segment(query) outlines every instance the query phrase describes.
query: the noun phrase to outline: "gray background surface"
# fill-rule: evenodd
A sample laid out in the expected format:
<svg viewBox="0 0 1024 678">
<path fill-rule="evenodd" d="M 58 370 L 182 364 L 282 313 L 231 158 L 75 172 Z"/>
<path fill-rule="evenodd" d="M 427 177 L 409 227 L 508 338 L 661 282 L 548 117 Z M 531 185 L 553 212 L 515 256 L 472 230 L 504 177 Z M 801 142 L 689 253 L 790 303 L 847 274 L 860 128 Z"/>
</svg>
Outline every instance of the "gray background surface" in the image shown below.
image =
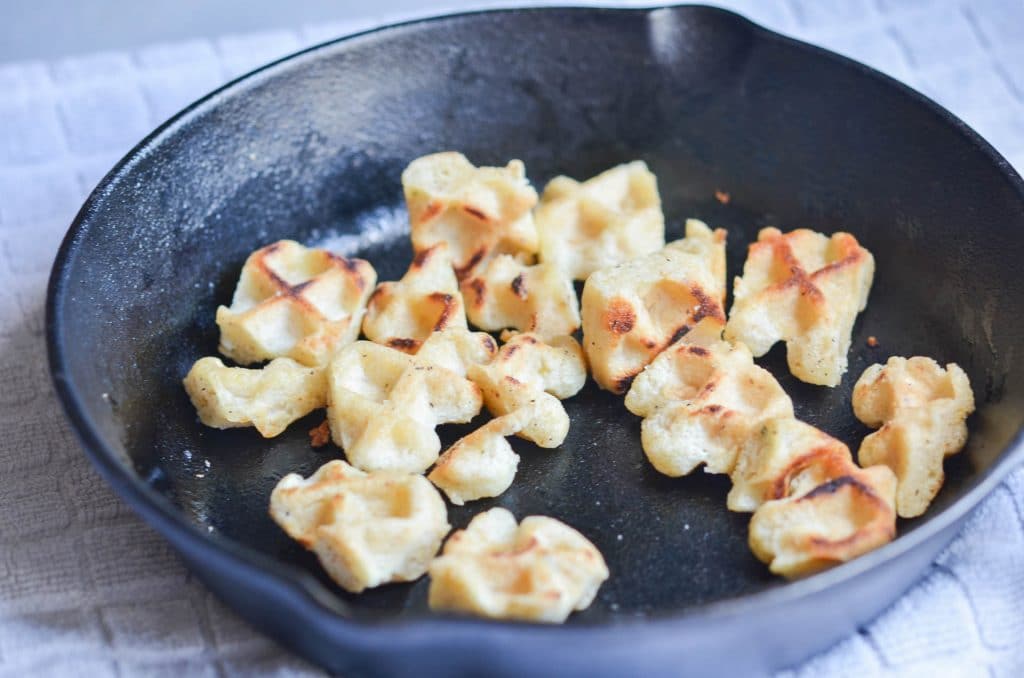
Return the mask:
<svg viewBox="0 0 1024 678">
<path fill-rule="evenodd" d="M 483 0 L 476 2 L 426 2 L 415 0 L 300 0 L 294 1 L 240 0 L 8 0 L 7 10 L 0 10 L 0 61 L 59 57 L 103 50 L 136 48 L 159 42 L 218 37 L 226 33 L 242 33 L 281 29 L 300 30 L 304 25 L 328 22 L 361 22 L 369 18 L 443 13 L 470 4 L 476 7 L 497 6 L 503 4 L 494 0 Z"/>
<path fill-rule="evenodd" d="M 194 580 L 164 543 L 108 490 L 80 452 L 50 390 L 46 369 L 42 311 L 46 280 L 57 246 L 78 207 L 102 175 L 145 134 L 184 105 L 231 78 L 302 47 L 388 21 L 451 9 L 500 4 L 454 0 L 441 5 L 400 0 L 305 3 L 83 0 L 0 3 L 0 384 L 0 664 L 0 676 L 49 675 L 183 675 L 194 676 L 312 674 L 316 671 L 249 628 Z M 1019 169 L 1024 168 L 1024 0 L 731 0 L 722 3 L 771 28 L 857 58 L 923 91 L 975 127 Z M 911 590 L 875 621 L 796 671 L 801 675 L 1024 676 L 1024 471 L 1018 471 L 980 508 L 960 536 Z"/>
</svg>

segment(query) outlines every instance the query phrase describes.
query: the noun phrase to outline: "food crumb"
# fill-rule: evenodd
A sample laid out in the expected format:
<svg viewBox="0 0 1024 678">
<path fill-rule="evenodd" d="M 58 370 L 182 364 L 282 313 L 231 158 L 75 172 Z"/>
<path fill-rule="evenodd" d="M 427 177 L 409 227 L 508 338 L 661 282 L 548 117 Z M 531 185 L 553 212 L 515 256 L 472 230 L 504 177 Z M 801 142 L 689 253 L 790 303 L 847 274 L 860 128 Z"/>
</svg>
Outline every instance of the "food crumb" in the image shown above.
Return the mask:
<svg viewBox="0 0 1024 678">
<path fill-rule="evenodd" d="M 617 536 L 617 540 L 620 541 L 623 539 L 623 535 L 622 534 L 618 534 Z"/>
<path fill-rule="evenodd" d="M 727 192 L 719 190 L 716 190 L 714 194 L 717 201 L 724 205 L 728 204 L 730 202 L 731 198 L 730 194 Z"/>
<path fill-rule="evenodd" d="M 329 422 L 325 419 L 321 424 L 309 431 L 310 443 L 312 447 L 317 448 L 324 446 L 330 441 L 330 433 Z"/>
<path fill-rule="evenodd" d="M 876 337 L 872 335 L 868 337 L 866 342 L 869 347 L 873 348 L 878 347 L 879 343 Z"/>
</svg>

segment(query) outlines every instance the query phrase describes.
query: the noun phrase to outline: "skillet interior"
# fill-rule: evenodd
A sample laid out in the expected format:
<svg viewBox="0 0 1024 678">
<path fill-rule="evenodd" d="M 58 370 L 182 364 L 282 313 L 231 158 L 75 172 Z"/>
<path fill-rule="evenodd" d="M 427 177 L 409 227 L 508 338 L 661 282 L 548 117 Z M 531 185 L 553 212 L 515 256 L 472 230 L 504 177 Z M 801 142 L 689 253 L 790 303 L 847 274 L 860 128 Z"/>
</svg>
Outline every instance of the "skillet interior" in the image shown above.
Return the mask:
<svg viewBox="0 0 1024 678">
<path fill-rule="evenodd" d="M 179 381 L 195 358 L 216 352 L 215 307 L 228 301 L 242 263 L 253 248 L 282 237 L 333 244 L 371 260 L 383 280 L 397 278 L 409 263 L 398 174 L 411 158 L 440 149 L 459 149 L 480 165 L 521 157 L 537 187 L 559 172 L 582 178 L 621 161 L 642 157 L 657 174 L 671 237 L 689 215 L 729 229 L 729 275 L 738 274 L 747 245 L 762 225 L 852 231 L 876 256 L 878 271 L 870 305 L 855 327 L 850 371 L 839 389 L 808 387 L 789 377 L 781 349 L 761 361 L 781 380 L 803 417 L 856 447 L 865 432 L 849 411 L 850 387 L 865 366 L 893 354 L 925 354 L 966 368 L 979 400 L 968 451 L 947 464 L 947 485 L 926 518 L 900 525 L 901 533 L 914 530 L 979 482 L 1023 422 L 1024 367 L 1014 354 L 1024 332 L 1024 299 L 1017 267 L 1024 254 L 1024 213 L 1019 180 L 947 116 L 863 68 L 769 34 L 727 13 L 695 7 L 648 12 L 538 11 L 471 15 L 395 28 L 316 49 L 222 91 L 162 131 L 109 177 L 83 212 L 57 276 L 50 332 L 85 415 L 136 474 L 205 529 L 320 575 L 354 618 L 424 616 L 426 584 L 389 586 L 355 598 L 330 585 L 310 556 L 288 541 L 265 514 L 272 484 L 287 471 L 310 472 L 339 451 L 310 449 L 306 432 L 323 418 L 315 414 L 271 442 L 250 431 L 219 432 L 199 427 Z M 514 441 L 523 459 L 515 484 L 504 496 L 449 512 L 456 528 L 490 505 L 560 517 L 589 535 L 606 556 L 613 573 L 592 609 L 571 619 L 572 625 L 672 612 L 781 585 L 748 553 L 745 517 L 725 511 L 726 479 L 702 474 L 675 480 L 661 477 L 645 462 L 639 444 L 639 421 L 592 384 L 566 406 L 574 423 L 566 444 L 554 453 Z M 441 432 L 446 443 L 469 429 L 452 427 Z M 732 194 L 728 206 L 714 200 L 716 188 Z M 882 342 L 875 350 L 865 346 L 869 334 Z"/>
</svg>

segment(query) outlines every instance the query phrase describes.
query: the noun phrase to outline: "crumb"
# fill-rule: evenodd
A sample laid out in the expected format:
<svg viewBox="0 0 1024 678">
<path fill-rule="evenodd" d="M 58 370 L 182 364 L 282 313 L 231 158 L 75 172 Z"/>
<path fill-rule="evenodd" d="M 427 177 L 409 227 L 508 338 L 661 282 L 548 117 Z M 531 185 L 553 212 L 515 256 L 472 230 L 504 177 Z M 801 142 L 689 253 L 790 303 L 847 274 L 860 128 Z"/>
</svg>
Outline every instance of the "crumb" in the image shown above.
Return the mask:
<svg viewBox="0 0 1024 678">
<path fill-rule="evenodd" d="M 724 205 L 728 204 L 730 202 L 731 198 L 730 194 L 727 192 L 719 190 L 716 190 L 714 194 L 717 201 Z"/>
<path fill-rule="evenodd" d="M 872 335 L 868 337 L 866 342 L 869 347 L 873 348 L 878 347 L 879 343 L 876 337 Z"/>
<path fill-rule="evenodd" d="M 330 441 L 330 430 L 328 420 L 325 419 L 321 424 L 309 431 L 310 443 L 312 447 L 317 448 L 324 446 Z"/>
</svg>

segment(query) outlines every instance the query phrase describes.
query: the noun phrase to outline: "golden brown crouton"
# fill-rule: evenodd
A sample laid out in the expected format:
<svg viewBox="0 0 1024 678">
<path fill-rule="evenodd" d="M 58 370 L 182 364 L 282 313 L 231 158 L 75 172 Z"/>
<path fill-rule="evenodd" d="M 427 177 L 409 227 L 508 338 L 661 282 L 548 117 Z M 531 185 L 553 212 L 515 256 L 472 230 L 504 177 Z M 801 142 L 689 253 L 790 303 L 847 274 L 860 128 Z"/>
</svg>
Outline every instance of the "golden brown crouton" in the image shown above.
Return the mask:
<svg viewBox="0 0 1024 678">
<path fill-rule="evenodd" d="M 724 326 L 725 272 L 725 230 L 713 231 L 701 222 L 688 219 L 685 239 L 671 243 L 659 251 L 594 273 L 587 279 L 582 296 L 582 314 L 584 346 L 595 381 L 603 388 L 618 394 L 626 392 L 635 376 L 663 350 L 684 335 L 704 318 L 711 318 Z"/>
<path fill-rule="evenodd" d="M 512 619 L 553 623 L 563 623 L 572 611 L 585 609 L 593 600 L 601 584 L 609 575 L 604 559 L 594 545 L 576 530 L 552 518 L 541 516 L 528 516 L 517 526 L 514 516 L 504 508 L 494 508 L 473 518 L 468 527 L 453 534 L 444 547 L 443 553 L 430 564 L 429 603 L 431 609 L 461 612 L 499 619 Z"/>
<path fill-rule="evenodd" d="M 744 342 L 756 357 L 764 355 L 778 341 L 786 341 L 788 365 L 794 376 L 808 383 L 835 387 L 839 384 L 846 370 L 852 330 L 857 314 L 865 308 L 873 278 L 875 265 L 872 255 L 849 233 L 836 233 L 829 237 L 803 228 L 784 234 L 774 228 L 760 230 L 757 243 L 750 245 L 742 276 L 734 280 L 734 300 L 725 334 L 727 340 Z"/>
<path fill-rule="evenodd" d="M 242 365 L 287 356 L 308 366 L 324 366 L 339 348 L 355 340 L 358 336 L 367 300 L 376 282 L 376 273 L 369 263 L 360 259 L 346 259 L 325 250 L 307 248 L 293 241 L 282 240 L 254 252 L 245 263 L 230 307 L 221 306 L 217 309 L 216 320 L 221 332 L 219 351 Z"/>
<path fill-rule="evenodd" d="M 944 482 L 943 459 L 958 452 L 966 445 L 968 435 L 966 419 L 975 409 L 974 396 L 967 376 L 957 364 L 951 363 L 944 369 L 929 357 L 891 357 L 885 365 L 876 364 L 867 368 L 854 387 L 853 406 L 856 417 L 867 425 L 879 429 L 865 438 L 859 450 L 859 459 L 863 465 L 885 464 L 895 472 L 898 479 L 896 506 L 901 517 L 909 518 L 924 514 Z"/>
</svg>

